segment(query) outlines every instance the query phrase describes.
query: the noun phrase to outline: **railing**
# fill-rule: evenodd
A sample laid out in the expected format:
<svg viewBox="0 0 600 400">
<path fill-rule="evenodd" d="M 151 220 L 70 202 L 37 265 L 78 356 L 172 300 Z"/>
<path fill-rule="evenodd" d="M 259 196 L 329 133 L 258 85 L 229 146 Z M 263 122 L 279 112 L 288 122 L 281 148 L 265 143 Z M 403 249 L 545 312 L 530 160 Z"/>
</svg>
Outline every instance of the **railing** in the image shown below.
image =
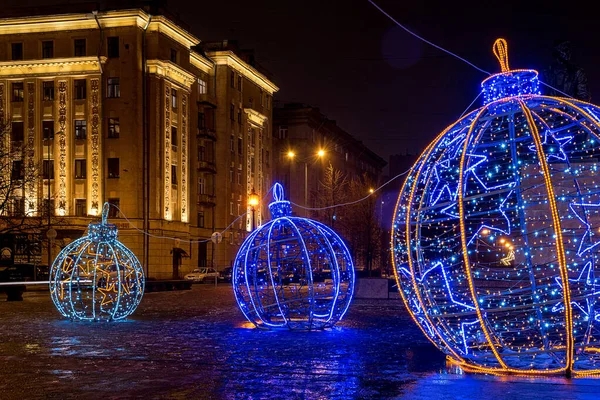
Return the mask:
<svg viewBox="0 0 600 400">
<path fill-rule="evenodd" d="M 211 161 L 207 161 L 201 160 L 197 162 L 197 169 L 200 171 L 205 171 L 209 172 L 216 173 L 216 164 Z"/>
<path fill-rule="evenodd" d="M 215 195 L 207 194 L 198 194 L 198 205 L 209 206 L 215 206 L 216 204 L 216 197 Z"/>
<path fill-rule="evenodd" d="M 216 140 L 216 133 L 214 129 L 203 127 L 205 128 L 198 128 L 197 133 L 197 137 L 202 138 L 207 138 L 212 140 Z"/>
</svg>

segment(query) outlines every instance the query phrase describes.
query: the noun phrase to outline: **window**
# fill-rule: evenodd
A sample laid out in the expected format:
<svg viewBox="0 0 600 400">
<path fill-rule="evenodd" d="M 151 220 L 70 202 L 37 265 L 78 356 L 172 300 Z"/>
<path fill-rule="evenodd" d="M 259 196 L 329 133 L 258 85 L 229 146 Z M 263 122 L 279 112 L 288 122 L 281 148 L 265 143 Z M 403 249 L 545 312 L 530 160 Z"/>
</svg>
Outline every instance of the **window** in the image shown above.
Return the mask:
<svg viewBox="0 0 600 400">
<path fill-rule="evenodd" d="M 230 137 L 230 150 L 233 154 L 235 150 L 234 140 L 234 136 L 232 134 Z"/>
<path fill-rule="evenodd" d="M 204 129 L 205 127 L 205 114 L 202 112 L 198 112 L 198 128 L 200 129 Z"/>
<path fill-rule="evenodd" d="M 173 185 L 177 185 L 178 182 L 177 177 L 177 166 L 175 165 L 171 165 L 171 184 Z"/>
<path fill-rule="evenodd" d="M 237 203 L 237 215 L 241 215 L 241 204 L 239 203 Z"/>
<path fill-rule="evenodd" d="M 200 161 L 204 161 L 206 156 L 206 147 L 202 145 L 198 147 L 198 160 Z"/>
<path fill-rule="evenodd" d="M 232 183 L 234 182 L 234 170 L 230 168 L 229 173 L 229 182 Z"/>
<path fill-rule="evenodd" d="M 266 152 L 266 156 L 265 163 L 268 168 L 270 165 L 270 154 L 268 150 Z"/>
<path fill-rule="evenodd" d="M 119 178 L 119 174 L 120 170 L 119 165 L 119 158 L 108 158 L 107 162 L 108 166 L 108 178 Z"/>
<path fill-rule="evenodd" d="M 85 57 L 86 55 L 86 39 L 75 39 L 74 42 L 74 56 L 77 57 Z"/>
<path fill-rule="evenodd" d="M 171 62 L 176 63 L 177 63 L 177 54 L 178 54 L 177 50 L 173 49 L 171 49 L 170 52 L 170 58 Z"/>
<path fill-rule="evenodd" d="M 16 82 L 12 83 L 12 101 L 15 102 L 23 102 L 24 100 L 24 86 L 23 82 Z"/>
<path fill-rule="evenodd" d="M 288 126 L 283 126 L 283 125 L 279 127 L 279 136 L 278 134 L 279 139 L 287 139 L 288 137 Z"/>
<path fill-rule="evenodd" d="M 120 125 L 119 118 L 109 118 L 108 121 L 108 138 L 119 138 L 120 129 Z"/>
<path fill-rule="evenodd" d="M 46 81 L 44 82 L 43 83 L 43 97 L 44 101 L 53 101 L 54 99 L 54 81 Z"/>
<path fill-rule="evenodd" d="M 235 121 L 235 106 L 232 104 L 230 104 L 230 119 L 231 121 Z"/>
<path fill-rule="evenodd" d="M 207 92 L 207 83 L 206 81 L 199 78 L 198 79 L 198 93 L 201 94 L 206 94 Z"/>
<path fill-rule="evenodd" d="M 251 166 L 251 173 L 254 173 L 255 171 L 255 160 L 254 156 L 251 156 L 250 162 Z"/>
<path fill-rule="evenodd" d="M 238 154 L 242 155 L 243 153 L 243 141 L 241 137 L 238 137 Z"/>
<path fill-rule="evenodd" d="M 241 185 L 241 175 L 242 175 L 240 170 L 238 170 L 237 175 L 237 181 L 238 185 Z"/>
<path fill-rule="evenodd" d="M 87 137 L 87 121 L 85 120 L 75 120 L 75 139 L 78 140 L 85 140 Z"/>
<path fill-rule="evenodd" d="M 230 202 L 230 215 L 234 215 L 233 210 L 233 202 Z"/>
<path fill-rule="evenodd" d="M 205 194 L 206 192 L 206 182 L 205 178 L 198 178 L 198 184 L 197 188 L 198 192 L 197 194 Z"/>
<path fill-rule="evenodd" d="M 11 59 L 14 60 L 23 60 L 23 43 L 12 43 L 11 46 Z"/>
<path fill-rule="evenodd" d="M 108 217 L 111 218 L 118 218 L 119 216 L 120 199 L 118 198 L 110 198 L 109 197 L 108 202 L 111 206 L 109 208 Z"/>
<path fill-rule="evenodd" d="M 107 56 L 110 58 L 118 58 L 119 56 L 119 37 L 108 37 L 107 40 Z"/>
<path fill-rule="evenodd" d="M 42 122 L 43 138 L 44 140 L 48 140 L 53 139 L 54 135 L 54 121 L 52 120 L 46 120 Z"/>
<path fill-rule="evenodd" d="M 267 95 L 266 98 L 266 108 L 269 109 L 270 109 L 270 98 L 271 100 L 270 96 Z"/>
<path fill-rule="evenodd" d="M 53 41 L 42 41 L 42 58 L 52 58 L 53 56 Z"/>
<path fill-rule="evenodd" d="M 86 159 L 76 159 L 75 162 L 75 178 L 78 179 L 85 179 L 86 177 Z"/>
<path fill-rule="evenodd" d="M 43 160 L 42 166 L 43 172 L 43 178 L 46 179 L 54 179 L 54 164 L 53 160 Z"/>
<path fill-rule="evenodd" d="M 171 89 L 171 96 L 172 104 L 172 108 L 175 109 L 177 108 L 177 90 L 175 89 Z"/>
<path fill-rule="evenodd" d="M 24 168 L 23 161 L 21 160 L 14 160 L 16 161 L 12 161 L 11 180 L 16 180 L 23 179 L 24 175 Z"/>
<path fill-rule="evenodd" d="M 8 210 L 7 210 L 9 215 L 15 216 L 19 216 L 24 214 L 25 207 L 25 202 L 23 197 L 15 197 L 10 199 L 7 205 Z"/>
<path fill-rule="evenodd" d="M 15 142 L 19 142 L 23 141 L 24 137 L 24 129 L 23 122 L 12 122 L 11 125 L 11 141 Z"/>
<path fill-rule="evenodd" d="M 74 94 L 75 100 L 82 100 L 86 98 L 86 80 L 84 79 L 78 79 L 74 80 Z"/>
<path fill-rule="evenodd" d="M 178 142 L 178 138 L 177 127 L 173 126 L 171 126 L 171 141 L 172 149 L 173 151 L 177 151 Z"/>
<path fill-rule="evenodd" d="M 120 82 L 119 77 L 113 77 L 107 79 L 107 97 L 110 98 L 119 98 L 120 96 Z"/>
<path fill-rule="evenodd" d="M 232 70 L 230 73 L 230 84 L 232 88 L 235 88 L 235 74 Z"/>
<path fill-rule="evenodd" d="M 260 105 L 263 106 L 264 106 L 264 99 L 263 92 L 261 89 L 259 92 L 260 101 Z"/>
<path fill-rule="evenodd" d="M 87 215 L 86 210 L 86 199 L 76 199 L 75 202 L 75 212 L 76 216 L 83 217 Z"/>
<path fill-rule="evenodd" d="M 242 113 L 241 109 L 238 109 L 238 114 L 237 116 L 238 120 L 238 124 L 242 125 Z"/>
<path fill-rule="evenodd" d="M 204 211 L 199 211 L 197 215 L 197 223 L 198 227 L 202 227 L 201 228 L 205 227 L 205 222 Z"/>
<path fill-rule="evenodd" d="M 238 75 L 238 90 L 241 91 L 242 89 L 242 76 L 240 75 Z"/>
</svg>

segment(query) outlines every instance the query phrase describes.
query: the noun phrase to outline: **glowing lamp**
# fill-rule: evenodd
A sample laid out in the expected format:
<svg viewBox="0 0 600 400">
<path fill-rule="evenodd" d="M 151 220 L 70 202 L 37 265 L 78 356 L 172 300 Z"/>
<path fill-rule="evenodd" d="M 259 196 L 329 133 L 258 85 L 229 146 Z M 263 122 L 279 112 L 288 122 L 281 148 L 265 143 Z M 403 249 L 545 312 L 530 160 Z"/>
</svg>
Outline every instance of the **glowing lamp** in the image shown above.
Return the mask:
<svg viewBox="0 0 600 400">
<path fill-rule="evenodd" d="M 289 158 L 293 158 L 295 157 L 295 153 L 292 151 L 288 151 L 287 156 Z"/>
<path fill-rule="evenodd" d="M 144 272 L 136 256 L 117 239 L 117 226 L 107 223 L 109 204 L 105 202 L 101 222 L 88 224 L 88 234 L 72 242 L 60 252 L 51 266 L 49 283 L 52 301 L 63 316 L 76 320 L 116 320 L 124 318 L 134 312 L 142 298 L 144 290 Z"/>
<path fill-rule="evenodd" d="M 273 219 L 255 230 L 248 236 L 241 246 L 234 263 L 232 278 L 234 292 L 240 309 L 248 320 L 260 328 L 283 328 L 305 330 L 329 328 L 342 319 L 348 308 L 353 294 L 354 282 L 354 269 L 351 256 L 344 242 L 333 230 L 318 222 L 306 218 L 292 217 L 290 201 L 284 200 L 283 187 L 277 182 L 273 189 L 274 200 L 269 206 Z"/>
<path fill-rule="evenodd" d="M 455 363 L 470 371 L 499 374 L 559 374 L 580 376 L 600 373 L 600 237 L 596 233 L 600 226 L 600 194 L 598 190 L 600 149 L 600 107 L 578 100 L 541 95 L 536 70 L 509 70 L 506 41 L 499 39 L 493 46 L 503 71 L 483 81 L 484 105 L 446 128 L 426 149 L 409 172 L 400 193 L 393 221 L 392 246 L 394 269 L 404 303 L 424 334 Z M 481 251 L 481 235 L 500 237 L 496 246 L 486 244 L 485 251 Z"/>
<path fill-rule="evenodd" d="M 323 149 L 319 149 L 317 153 L 318 157 L 324 157 L 325 155 L 325 151 Z"/>
<path fill-rule="evenodd" d="M 253 190 L 251 194 L 248 197 L 248 205 L 252 207 L 256 207 L 259 203 L 259 197 Z"/>
</svg>

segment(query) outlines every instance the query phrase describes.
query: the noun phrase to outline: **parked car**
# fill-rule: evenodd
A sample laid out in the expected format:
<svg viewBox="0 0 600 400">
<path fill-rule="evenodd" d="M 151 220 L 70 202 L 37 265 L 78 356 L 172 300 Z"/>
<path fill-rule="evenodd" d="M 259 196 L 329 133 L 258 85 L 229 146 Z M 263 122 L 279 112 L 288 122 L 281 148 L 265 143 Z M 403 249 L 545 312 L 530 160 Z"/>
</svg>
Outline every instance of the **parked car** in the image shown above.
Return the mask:
<svg viewBox="0 0 600 400">
<path fill-rule="evenodd" d="M 233 268 L 231 267 L 227 267 L 220 271 L 220 279 L 225 282 L 231 282 L 232 280 L 232 274 Z"/>
<path fill-rule="evenodd" d="M 214 280 L 219 278 L 219 273 L 213 268 L 198 268 L 200 269 L 195 269 L 190 273 L 185 275 L 185 279 L 200 283 L 207 282 L 214 282 Z"/>
</svg>

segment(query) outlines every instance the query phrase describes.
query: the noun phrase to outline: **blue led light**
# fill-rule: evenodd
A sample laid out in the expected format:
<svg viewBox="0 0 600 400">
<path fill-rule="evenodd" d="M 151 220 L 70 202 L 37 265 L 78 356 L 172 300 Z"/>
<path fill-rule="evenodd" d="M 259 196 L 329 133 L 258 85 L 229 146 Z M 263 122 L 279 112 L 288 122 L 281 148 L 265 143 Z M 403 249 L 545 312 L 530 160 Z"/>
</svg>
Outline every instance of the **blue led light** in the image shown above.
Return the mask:
<svg viewBox="0 0 600 400">
<path fill-rule="evenodd" d="M 483 81 L 484 105 L 448 127 L 425 151 L 412 168 L 400 193 L 394 218 L 391 247 L 399 289 L 405 303 L 426 336 L 453 360 L 482 371 L 531 374 L 538 372 L 600 374 L 600 187 L 600 176 L 597 166 L 600 155 L 600 108 L 582 101 L 540 95 L 536 71 L 510 71 L 505 58 L 501 62 L 504 71 Z M 506 49 L 499 48 L 497 54 L 506 58 Z"/>
<path fill-rule="evenodd" d="M 273 189 L 274 200 L 269 206 L 273 219 L 251 232 L 240 248 L 235 260 L 232 279 L 234 291 L 238 305 L 246 318 L 260 328 L 284 328 L 304 330 L 329 328 L 342 319 L 350 304 L 354 288 L 354 269 L 352 259 L 344 242 L 333 230 L 318 222 L 305 218 L 293 217 L 290 202 L 284 199 L 283 186 L 276 182 Z"/>
<path fill-rule="evenodd" d="M 117 226 L 107 223 L 109 204 L 105 202 L 101 223 L 89 223 L 87 235 L 69 244 L 58 254 L 50 269 L 50 287 L 51 297 L 56 307 L 63 316 L 76 320 L 116 320 L 124 318 L 134 312 L 142 298 L 144 290 L 144 275 L 143 270 L 136 256 L 130 250 L 117 240 Z"/>
</svg>

